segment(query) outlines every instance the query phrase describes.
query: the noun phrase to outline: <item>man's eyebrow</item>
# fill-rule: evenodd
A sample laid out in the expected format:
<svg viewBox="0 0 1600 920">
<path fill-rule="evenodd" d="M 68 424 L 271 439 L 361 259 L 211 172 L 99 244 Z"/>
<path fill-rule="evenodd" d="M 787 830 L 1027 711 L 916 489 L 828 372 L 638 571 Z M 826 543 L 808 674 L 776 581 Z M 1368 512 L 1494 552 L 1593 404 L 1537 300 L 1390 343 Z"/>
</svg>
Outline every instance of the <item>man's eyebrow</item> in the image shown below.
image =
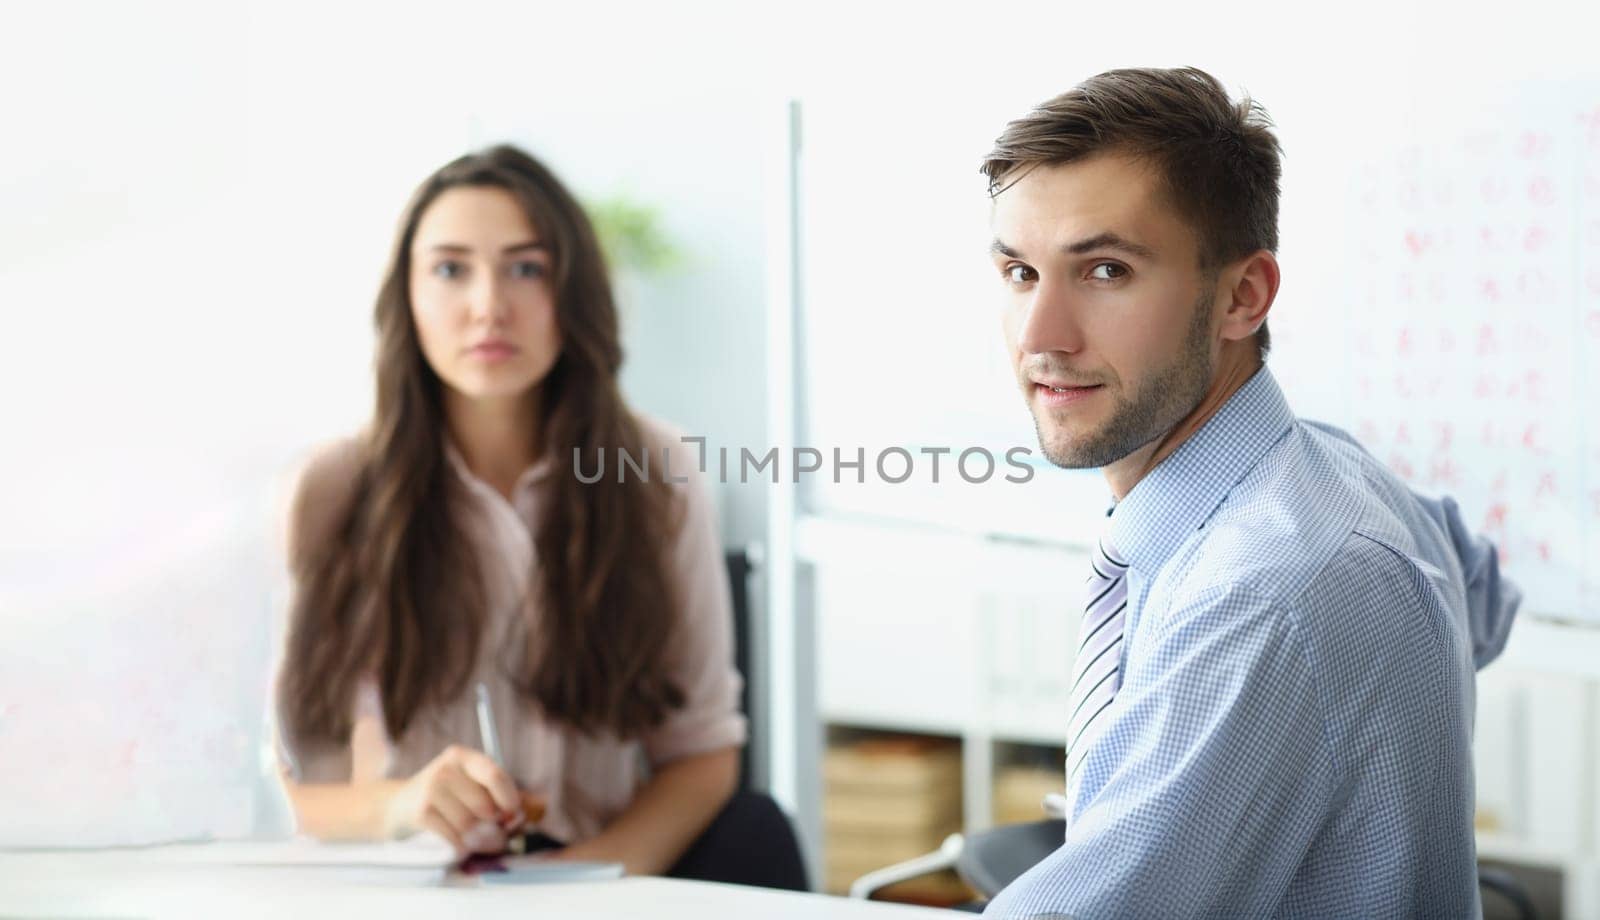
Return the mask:
<svg viewBox="0 0 1600 920">
<path fill-rule="evenodd" d="M 1154 250 L 1147 246 L 1127 239 L 1113 232 L 1104 232 L 1094 236 L 1080 240 L 1062 247 L 1062 252 L 1078 255 L 1100 249 L 1109 249 L 1121 251 L 1145 259 L 1154 259 L 1156 254 Z M 991 242 L 990 249 L 991 253 L 1014 259 L 1023 259 L 1021 254 L 998 238 Z"/>
<path fill-rule="evenodd" d="M 1134 256 L 1146 259 L 1154 259 L 1156 255 L 1155 251 L 1149 247 L 1120 236 L 1112 232 L 1104 232 L 1097 235 L 1075 242 L 1063 247 L 1064 251 L 1070 254 L 1082 254 L 1099 249 L 1110 249 L 1122 251 Z"/>
<path fill-rule="evenodd" d="M 1014 259 L 1021 259 L 1020 253 L 1013 249 L 998 238 L 994 238 L 991 243 L 990 248 L 991 253 L 1000 255 Z"/>
</svg>

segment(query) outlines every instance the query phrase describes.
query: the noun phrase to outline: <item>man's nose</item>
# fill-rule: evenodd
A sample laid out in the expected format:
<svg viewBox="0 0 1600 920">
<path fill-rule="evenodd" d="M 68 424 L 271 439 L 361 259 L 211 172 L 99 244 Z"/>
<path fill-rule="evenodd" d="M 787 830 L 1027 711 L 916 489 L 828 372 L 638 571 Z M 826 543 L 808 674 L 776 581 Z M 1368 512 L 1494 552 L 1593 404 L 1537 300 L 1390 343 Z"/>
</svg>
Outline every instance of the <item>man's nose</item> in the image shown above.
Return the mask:
<svg viewBox="0 0 1600 920">
<path fill-rule="evenodd" d="M 1017 346 L 1023 352 L 1033 354 L 1052 352 L 1072 353 L 1082 350 L 1084 343 L 1078 303 L 1064 285 L 1041 280 L 1035 287 L 1026 308 L 1018 334 Z"/>
</svg>

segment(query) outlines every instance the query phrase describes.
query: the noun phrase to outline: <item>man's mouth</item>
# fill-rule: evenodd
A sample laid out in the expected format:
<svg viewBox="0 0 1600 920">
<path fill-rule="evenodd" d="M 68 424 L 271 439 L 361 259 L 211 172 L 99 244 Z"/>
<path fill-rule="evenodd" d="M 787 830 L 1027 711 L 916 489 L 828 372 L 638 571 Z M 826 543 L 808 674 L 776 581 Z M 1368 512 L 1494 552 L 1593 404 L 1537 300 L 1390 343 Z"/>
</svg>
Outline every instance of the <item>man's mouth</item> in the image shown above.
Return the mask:
<svg viewBox="0 0 1600 920">
<path fill-rule="evenodd" d="M 1067 405 L 1075 402 L 1079 399 L 1085 398 L 1101 388 L 1101 384 L 1079 385 L 1046 383 L 1034 381 L 1035 390 L 1043 401 L 1045 405 L 1058 407 Z"/>
</svg>

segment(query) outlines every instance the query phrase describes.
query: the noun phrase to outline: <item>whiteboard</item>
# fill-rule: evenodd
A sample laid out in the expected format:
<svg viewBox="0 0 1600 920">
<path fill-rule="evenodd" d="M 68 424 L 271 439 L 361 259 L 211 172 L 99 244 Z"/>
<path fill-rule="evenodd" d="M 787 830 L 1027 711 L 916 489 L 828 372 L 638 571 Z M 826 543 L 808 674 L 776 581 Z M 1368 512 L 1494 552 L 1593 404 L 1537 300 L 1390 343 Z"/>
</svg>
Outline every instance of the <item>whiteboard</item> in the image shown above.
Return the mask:
<svg viewBox="0 0 1600 920">
<path fill-rule="evenodd" d="M 1298 414 L 1343 426 L 1418 490 L 1456 495 L 1471 525 L 1493 538 L 1534 613 L 1600 624 L 1600 444 L 1586 411 L 1600 387 L 1593 351 L 1600 343 L 1600 84 L 1536 83 L 1411 104 L 1380 129 L 1325 123 L 1281 97 L 1271 106 L 1286 152 L 1282 215 L 1284 285 L 1273 313 L 1274 350 L 1269 362 Z M 1006 120 L 1024 111 L 1013 100 L 941 99 L 936 112 L 907 104 L 893 109 L 841 100 L 808 104 L 800 160 L 801 391 L 803 440 L 822 451 L 867 449 L 867 482 L 823 473 L 804 482 L 803 501 L 811 513 L 908 521 L 961 531 L 1080 543 L 1097 526 L 1110 497 L 1098 473 L 1055 470 L 1038 457 L 1033 425 L 1008 366 L 999 328 L 999 290 L 987 257 L 989 204 L 977 165 Z M 935 484 L 924 464 L 903 484 L 876 477 L 872 457 L 889 447 L 1033 447 L 1036 476 L 1027 484 L 964 482 L 948 472 Z M 863 151 L 906 149 L 914 136 L 916 152 L 863 172 Z"/>
<path fill-rule="evenodd" d="M 1506 569 L 1526 590 L 1529 609 L 1600 623 L 1600 440 L 1587 412 L 1600 388 L 1595 359 L 1600 341 L 1600 85 L 1525 86 L 1418 120 L 1410 134 L 1358 162 L 1348 177 L 1343 250 L 1354 257 L 1342 295 L 1348 315 L 1338 349 L 1297 347 L 1293 363 L 1274 364 L 1294 394 L 1322 391 L 1331 414 L 1389 467 L 1419 489 L 1459 496 L 1472 524 L 1497 543 Z M 1326 398 L 1329 390 L 1345 395 L 1343 407 Z"/>
</svg>

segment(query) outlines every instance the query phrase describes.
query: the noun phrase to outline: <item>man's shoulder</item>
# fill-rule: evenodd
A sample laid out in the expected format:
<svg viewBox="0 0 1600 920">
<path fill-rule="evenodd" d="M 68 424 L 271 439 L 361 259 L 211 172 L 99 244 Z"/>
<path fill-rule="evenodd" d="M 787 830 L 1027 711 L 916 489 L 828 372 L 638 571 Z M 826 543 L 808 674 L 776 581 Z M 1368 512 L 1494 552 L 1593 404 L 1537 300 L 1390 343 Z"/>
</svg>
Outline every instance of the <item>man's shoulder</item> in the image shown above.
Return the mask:
<svg viewBox="0 0 1600 920">
<path fill-rule="evenodd" d="M 1226 589 L 1245 592 L 1286 613 L 1311 619 L 1318 635 L 1368 629 L 1396 616 L 1400 607 L 1426 608 L 1449 601 L 1450 557 L 1440 549 L 1437 529 L 1416 511 L 1416 499 L 1402 482 L 1343 432 L 1325 425 L 1298 423 L 1292 433 L 1240 482 L 1197 535 L 1172 587 L 1176 598 L 1216 595 Z"/>
<path fill-rule="evenodd" d="M 1316 430 L 1297 424 L 1232 488 L 1196 534 L 1182 566 L 1190 590 L 1208 590 L 1220 584 L 1239 583 L 1269 599 L 1280 600 L 1294 594 L 1324 566 L 1359 523 L 1364 497 L 1348 460 L 1330 449 Z"/>
<path fill-rule="evenodd" d="M 1389 508 L 1405 494 L 1404 486 L 1339 429 L 1298 421 L 1288 436 L 1274 446 L 1230 492 L 1197 533 L 1180 566 L 1183 593 L 1213 592 L 1223 585 L 1237 585 L 1277 605 L 1296 604 L 1309 590 L 1327 590 L 1374 567 L 1403 568 L 1413 560 L 1406 526 Z"/>
</svg>

